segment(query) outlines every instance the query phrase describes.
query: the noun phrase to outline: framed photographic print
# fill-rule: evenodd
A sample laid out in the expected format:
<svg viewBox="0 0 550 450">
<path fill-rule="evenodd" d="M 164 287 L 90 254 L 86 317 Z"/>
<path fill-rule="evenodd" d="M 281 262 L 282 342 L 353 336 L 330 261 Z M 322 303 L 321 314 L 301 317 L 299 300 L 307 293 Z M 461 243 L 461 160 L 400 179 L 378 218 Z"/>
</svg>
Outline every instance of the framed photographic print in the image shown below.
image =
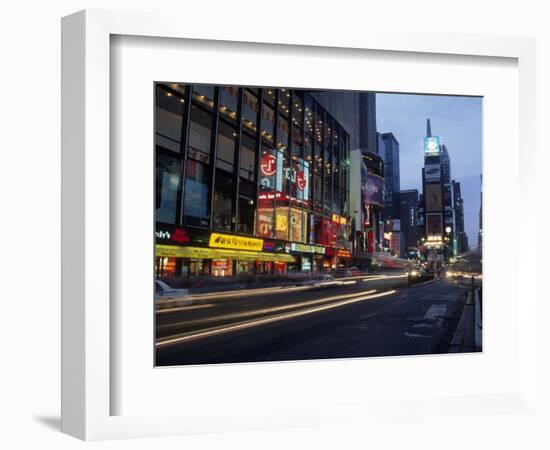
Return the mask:
<svg viewBox="0 0 550 450">
<path fill-rule="evenodd" d="M 499 414 L 504 408 L 520 415 L 532 411 L 536 355 L 528 350 L 535 341 L 535 295 L 519 297 L 530 275 L 519 261 L 534 260 L 531 247 L 510 245 L 504 260 L 499 245 L 510 240 L 505 224 L 515 217 L 536 221 L 529 194 L 534 159 L 520 154 L 520 147 L 534 146 L 534 44 L 529 39 L 373 32 L 330 35 L 298 32 L 240 35 L 228 30 L 207 31 L 192 23 L 182 28 L 177 19 L 164 15 L 86 11 L 63 18 L 63 431 L 86 440 L 291 426 L 403 420 L 403 415 L 424 418 Z"/>
</svg>

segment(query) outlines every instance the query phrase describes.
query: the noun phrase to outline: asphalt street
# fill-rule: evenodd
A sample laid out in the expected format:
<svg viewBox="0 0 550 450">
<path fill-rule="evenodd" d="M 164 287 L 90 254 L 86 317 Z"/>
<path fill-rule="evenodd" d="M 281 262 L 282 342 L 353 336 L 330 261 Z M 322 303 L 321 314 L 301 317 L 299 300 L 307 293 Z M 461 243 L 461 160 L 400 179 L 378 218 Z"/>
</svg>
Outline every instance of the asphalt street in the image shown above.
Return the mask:
<svg viewBox="0 0 550 450">
<path fill-rule="evenodd" d="M 407 287 L 407 277 L 401 273 L 392 274 L 351 277 L 341 280 L 344 284 L 320 288 L 308 286 L 252 290 L 196 296 L 186 305 L 158 310 L 156 314 L 156 366 L 267 361 L 430 354 L 447 352 L 462 312 L 467 292 L 471 286 L 469 281 L 445 278 Z"/>
</svg>

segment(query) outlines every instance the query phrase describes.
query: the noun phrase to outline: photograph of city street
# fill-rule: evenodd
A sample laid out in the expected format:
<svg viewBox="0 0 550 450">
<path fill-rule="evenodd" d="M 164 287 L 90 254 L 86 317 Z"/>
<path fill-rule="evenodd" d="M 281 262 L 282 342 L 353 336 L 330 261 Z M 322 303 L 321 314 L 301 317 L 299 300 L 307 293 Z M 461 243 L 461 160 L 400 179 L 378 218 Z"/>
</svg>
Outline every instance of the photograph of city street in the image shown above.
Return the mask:
<svg viewBox="0 0 550 450">
<path fill-rule="evenodd" d="M 482 352 L 482 97 L 330 90 L 309 88 L 212 85 L 157 81 L 154 85 L 155 194 L 154 279 L 155 366 L 170 366 Z"/>
</svg>

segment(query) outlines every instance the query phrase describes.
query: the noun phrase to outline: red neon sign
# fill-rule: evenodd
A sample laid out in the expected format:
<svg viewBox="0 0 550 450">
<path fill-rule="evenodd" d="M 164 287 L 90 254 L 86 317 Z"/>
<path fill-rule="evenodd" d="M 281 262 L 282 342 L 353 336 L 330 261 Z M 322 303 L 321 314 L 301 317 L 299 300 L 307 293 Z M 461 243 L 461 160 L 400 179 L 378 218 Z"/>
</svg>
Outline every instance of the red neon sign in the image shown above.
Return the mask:
<svg viewBox="0 0 550 450">
<path fill-rule="evenodd" d="M 267 154 L 262 157 L 261 162 L 261 166 L 260 164 L 262 174 L 267 177 L 271 177 L 275 174 L 277 165 L 276 158 L 273 154 Z"/>
</svg>

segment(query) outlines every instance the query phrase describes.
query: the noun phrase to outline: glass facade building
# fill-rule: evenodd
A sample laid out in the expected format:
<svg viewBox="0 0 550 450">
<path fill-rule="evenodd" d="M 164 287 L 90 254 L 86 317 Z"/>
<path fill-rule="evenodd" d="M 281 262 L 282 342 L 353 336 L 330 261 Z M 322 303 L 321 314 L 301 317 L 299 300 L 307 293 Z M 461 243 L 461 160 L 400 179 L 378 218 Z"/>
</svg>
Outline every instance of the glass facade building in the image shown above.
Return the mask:
<svg viewBox="0 0 550 450">
<path fill-rule="evenodd" d="M 156 167 L 155 181 L 156 243 L 156 276 L 229 276 L 241 274 L 273 274 L 294 271 L 306 272 L 327 271 L 346 266 L 350 262 L 349 175 L 350 135 L 305 89 L 263 88 L 172 83 L 155 83 L 155 133 Z"/>
</svg>

